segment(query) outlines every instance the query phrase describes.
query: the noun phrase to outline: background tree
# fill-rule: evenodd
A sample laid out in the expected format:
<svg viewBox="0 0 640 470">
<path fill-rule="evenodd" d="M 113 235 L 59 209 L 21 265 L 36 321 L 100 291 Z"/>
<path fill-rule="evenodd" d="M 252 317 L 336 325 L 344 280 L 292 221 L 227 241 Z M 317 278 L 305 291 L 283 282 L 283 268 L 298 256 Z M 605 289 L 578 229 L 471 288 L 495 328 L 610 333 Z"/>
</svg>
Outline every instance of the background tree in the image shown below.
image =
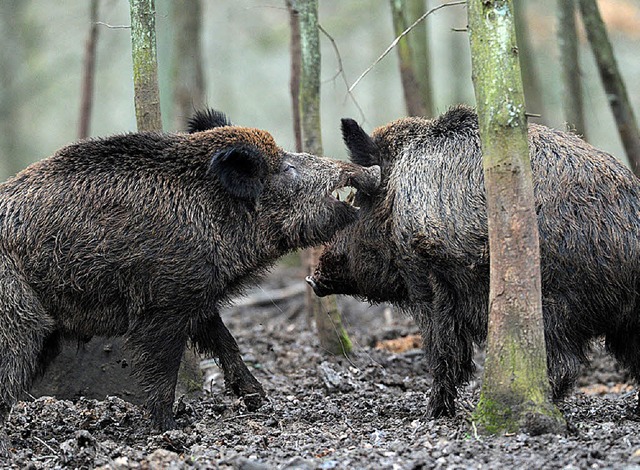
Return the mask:
<svg viewBox="0 0 640 470">
<path fill-rule="evenodd" d="M 580 10 L 592 51 L 596 60 L 603 85 L 613 114 L 616 122 L 618 131 L 631 167 L 635 174 L 640 176 L 640 133 L 634 113 L 628 97 L 626 88 L 618 67 L 606 29 L 595 0 L 579 0 Z"/>
<path fill-rule="evenodd" d="M 409 34 L 400 39 L 396 47 L 398 53 L 400 73 L 407 113 L 408 115 L 419 116 L 425 116 L 427 111 L 425 105 L 424 99 L 421 95 L 420 85 L 416 76 L 416 69 L 414 64 L 415 56 L 412 52 Z M 405 0 L 390 0 L 394 34 L 397 38 L 406 30 L 409 25 L 407 21 L 407 6 Z M 416 34 L 414 44 L 420 41 Z"/>
<path fill-rule="evenodd" d="M 89 7 L 90 13 L 90 27 L 88 36 L 85 44 L 84 69 L 82 82 L 81 99 L 78 136 L 80 139 L 88 137 L 92 110 L 95 67 L 95 60 L 98 31 L 98 8 L 99 0 L 91 0 Z"/>
<path fill-rule="evenodd" d="M 155 22 L 155 0 L 130 0 L 132 50 L 133 66 L 134 92 L 136 119 L 138 131 L 162 131 L 162 126 L 158 81 L 158 75 Z"/>
<path fill-rule="evenodd" d="M 523 82 L 524 94 L 526 102 L 526 111 L 538 117 L 539 121 L 545 123 L 549 120 L 545 115 L 545 110 L 543 94 L 535 63 L 533 51 L 531 46 L 529 30 L 526 13 L 526 2 L 522 0 L 513 0 L 513 8 L 519 59 L 522 75 L 521 81 Z"/>
<path fill-rule="evenodd" d="M 204 74 L 202 64 L 201 37 L 202 9 L 200 0 L 191 0 L 184 2 L 171 2 L 171 15 L 173 22 L 173 48 L 172 75 L 173 97 L 173 127 L 177 130 L 184 130 L 189 117 L 193 115 L 194 109 L 202 109 L 205 105 L 205 91 Z"/>
<path fill-rule="evenodd" d="M 557 30 L 560 53 L 560 59 L 562 82 L 562 99 L 563 109 L 568 129 L 586 138 L 586 132 L 583 109 L 582 80 L 579 59 L 578 41 L 576 27 L 576 4 L 574 0 L 557 1 Z"/>
<path fill-rule="evenodd" d="M 424 116 L 433 117 L 435 112 L 433 100 L 431 72 L 431 57 L 428 38 L 427 27 L 428 21 L 424 20 L 416 25 L 413 29 L 407 36 L 409 40 L 415 79 L 418 83 L 419 95 L 424 108 Z M 409 25 L 422 16 L 427 10 L 427 0 L 407 0 L 406 11 L 407 22 Z"/>
<path fill-rule="evenodd" d="M 292 117 L 295 142 L 296 152 L 302 152 L 302 135 L 300 115 L 300 89 L 301 59 L 300 28 L 298 12 L 292 5 L 292 0 L 285 0 L 289 14 L 290 32 L 290 54 L 291 58 L 290 77 L 290 90 L 292 106 Z M 314 295 L 308 287 L 307 287 L 307 295 Z"/>
<path fill-rule="evenodd" d="M 299 111 L 301 124 L 302 146 L 303 151 L 318 155 L 323 155 L 320 115 L 320 82 L 321 60 L 319 37 L 317 0 L 289 0 L 289 7 L 292 17 L 297 16 L 299 23 L 301 53 L 300 63 Z M 315 320 L 321 346 L 333 354 L 341 354 L 346 355 L 352 350 L 352 344 L 346 331 L 343 327 L 335 296 L 330 296 L 319 298 L 312 295 L 307 295 L 309 311 Z M 306 250 L 307 256 L 306 264 L 308 268 L 308 274 L 313 274 L 321 248 Z M 295 103 L 295 91 L 292 89 Z"/>
<path fill-rule="evenodd" d="M 550 385 L 548 380 L 542 316 L 541 283 L 537 221 L 534 205 L 532 177 L 529 157 L 524 97 L 514 25 L 513 6 L 511 0 L 468 0 L 468 19 L 472 57 L 472 74 L 477 104 L 487 198 L 490 256 L 490 281 L 488 346 L 481 395 L 474 417 L 481 429 L 490 433 L 511 432 L 535 426 L 549 431 L 560 429 L 561 415 L 550 400 Z"/>
</svg>

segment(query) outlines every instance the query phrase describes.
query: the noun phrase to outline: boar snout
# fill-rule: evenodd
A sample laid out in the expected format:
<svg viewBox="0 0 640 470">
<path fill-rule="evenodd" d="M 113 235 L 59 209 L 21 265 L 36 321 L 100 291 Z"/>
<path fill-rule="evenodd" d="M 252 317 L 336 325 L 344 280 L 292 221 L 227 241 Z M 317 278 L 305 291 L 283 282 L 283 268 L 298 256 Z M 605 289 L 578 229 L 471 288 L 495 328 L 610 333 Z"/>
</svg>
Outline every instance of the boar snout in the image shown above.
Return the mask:
<svg viewBox="0 0 640 470">
<path fill-rule="evenodd" d="M 347 179 L 346 184 L 354 187 L 366 194 L 372 194 L 379 188 L 381 180 L 381 170 L 379 166 L 375 165 L 368 167 L 364 167 L 350 163 L 345 163 Z"/>
</svg>

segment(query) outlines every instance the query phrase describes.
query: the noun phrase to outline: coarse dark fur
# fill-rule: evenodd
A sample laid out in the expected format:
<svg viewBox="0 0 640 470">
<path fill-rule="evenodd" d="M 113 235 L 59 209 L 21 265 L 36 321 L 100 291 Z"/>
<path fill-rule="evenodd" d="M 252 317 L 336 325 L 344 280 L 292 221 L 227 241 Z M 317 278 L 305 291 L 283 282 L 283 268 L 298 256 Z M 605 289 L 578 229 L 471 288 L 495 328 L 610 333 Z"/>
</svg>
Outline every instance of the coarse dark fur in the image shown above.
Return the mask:
<svg viewBox="0 0 640 470">
<path fill-rule="evenodd" d="M 191 134 L 138 133 L 83 141 L 65 147 L 52 156 L 34 164 L 0 186 L 0 425 L 14 402 L 59 351 L 63 339 L 87 340 L 93 336 L 123 336 L 133 358 L 133 371 L 148 394 L 147 405 L 155 425 L 163 430 L 175 426 L 172 411 L 178 369 L 186 343 L 190 340 L 199 351 L 218 357 L 228 386 L 253 410 L 261 405 L 265 391 L 243 363 L 236 342 L 221 320 L 218 307 L 269 268 L 279 257 L 292 250 L 326 242 L 340 229 L 356 220 L 358 210 L 330 196 L 334 189 L 347 185 L 373 192 L 379 183 L 379 168 L 367 168 L 301 153 L 288 153 L 277 146 L 270 134 L 262 130 L 232 126 L 223 114 L 210 111 L 197 114 L 190 123 Z"/>
<path fill-rule="evenodd" d="M 319 295 L 338 293 L 360 296 L 374 302 L 389 301 L 411 313 L 421 328 L 426 356 L 434 377 L 429 409 L 429 416 L 454 415 L 456 388 L 470 379 L 474 371 L 473 345 L 484 342 L 487 332 L 489 277 L 489 255 L 484 182 L 477 117 L 470 108 L 456 107 L 436 119 L 406 118 L 376 129 L 370 138 L 353 120 L 343 120 L 343 135 L 354 163 L 382 166 L 382 181 L 379 191 L 371 195 L 360 194 L 355 201 L 361 208 L 359 221 L 340 232 L 324 252 L 314 275 L 309 280 Z M 636 380 L 640 379 L 640 306 L 638 296 L 640 264 L 640 181 L 614 157 L 591 146 L 576 136 L 533 124 L 528 128 L 540 238 L 544 326 L 550 379 L 554 397 L 560 397 L 570 389 L 595 337 L 604 337 L 608 349 Z"/>
</svg>

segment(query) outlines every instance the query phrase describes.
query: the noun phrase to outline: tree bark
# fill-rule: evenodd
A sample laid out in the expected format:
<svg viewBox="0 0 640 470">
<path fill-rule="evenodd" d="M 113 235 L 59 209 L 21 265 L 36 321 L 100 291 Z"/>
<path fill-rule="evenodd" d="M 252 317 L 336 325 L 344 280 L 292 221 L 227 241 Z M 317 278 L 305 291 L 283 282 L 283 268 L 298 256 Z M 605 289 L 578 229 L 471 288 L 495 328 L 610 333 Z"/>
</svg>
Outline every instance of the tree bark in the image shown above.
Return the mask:
<svg viewBox="0 0 640 470">
<path fill-rule="evenodd" d="M 201 0 L 192 0 L 184 2 L 172 2 L 172 17 L 174 24 L 173 35 L 175 39 L 174 44 L 172 73 L 173 77 L 173 98 L 174 108 L 173 125 L 175 130 L 184 130 L 188 120 L 195 110 L 202 109 L 205 105 L 205 83 L 202 62 L 201 39 L 202 13 Z"/>
<path fill-rule="evenodd" d="M 548 381 L 542 313 L 539 245 L 528 144 L 524 97 L 514 25 L 512 0 L 468 0 L 468 15 L 472 61 L 472 76 L 475 90 L 483 155 L 490 251 L 489 325 L 484 377 L 480 399 L 473 417 L 481 430 L 490 433 L 512 432 L 531 429 L 558 430 L 563 418 L 550 400 L 550 386 Z"/>
<path fill-rule="evenodd" d="M 78 136 L 81 139 L 88 137 L 90 125 L 93 100 L 94 81 L 96 48 L 98 33 L 97 21 L 98 15 L 98 0 L 91 0 L 90 7 L 90 29 L 85 46 L 84 69 L 81 94 L 81 101 Z"/>
<path fill-rule="evenodd" d="M 568 130 L 575 132 L 586 139 L 586 132 L 583 108 L 582 80 L 579 61 L 579 53 L 576 26 L 576 5 L 575 0 L 564 0 L 557 3 L 558 12 L 557 16 L 558 38 L 560 53 L 562 80 L 562 99 L 566 122 Z"/>
<path fill-rule="evenodd" d="M 523 85 L 524 89 L 524 95 L 526 99 L 526 111 L 541 117 L 536 117 L 539 122 L 545 122 L 545 114 L 543 94 L 535 65 L 530 43 L 528 27 L 525 12 L 526 2 L 522 0 L 513 0 L 513 6 L 514 18 L 516 26 L 516 38 L 518 46 Z"/>
<path fill-rule="evenodd" d="M 318 7 L 317 0 L 291 0 L 291 11 L 297 11 L 300 31 L 301 59 L 299 97 L 299 106 L 302 136 L 302 148 L 306 152 L 318 155 L 323 155 L 320 116 L 320 72 L 321 68 L 318 21 Z M 346 331 L 343 327 L 335 296 L 329 296 L 321 298 L 316 297 L 311 294 L 306 297 L 310 300 L 309 310 L 315 320 L 321 346 L 328 352 L 338 355 L 346 355 L 352 350 L 352 344 Z M 321 248 L 306 250 L 308 273 L 310 276 L 315 269 Z"/>
<path fill-rule="evenodd" d="M 425 20 L 415 26 L 408 36 L 414 67 L 414 73 L 418 86 L 420 98 L 422 102 L 424 110 L 424 116 L 429 117 L 434 116 L 434 109 L 431 74 L 430 75 L 431 60 L 427 30 L 427 21 Z M 423 15 L 427 10 L 427 4 L 426 0 L 407 0 L 407 23 L 411 24 Z"/>
<path fill-rule="evenodd" d="M 155 0 L 130 0 L 131 26 L 133 70 L 135 109 L 138 131 L 161 131 L 162 127 L 158 81 L 155 23 Z"/>
<path fill-rule="evenodd" d="M 413 56 L 408 36 L 405 36 L 398 42 L 397 47 L 401 79 L 407 112 L 410 116 L 423 116 L 427 113 L 420 92 L 420 86 L 415 74 Z M 390 0 L 394 33 L 397 38 L 407 29 L 408 25 L 405 15 L 406 5 L 405 0 Z"/>
<path fill-rule="evenodd" d="M 640 133 L 632 107 L 630 103 L 624 82 L 618 68 L 612 47 L 607 34 L 606 29 L 595 0 L 579 0 L 580 10 L 592 51 L 596 60 L 603 85 L 616 122 L 618 131 L 631 167 L 636 176 L 640 176 Z"/>
<path fill-rule="evenodd" d="M 285 0 L 289 14 L 290 24 L 290 47 L 291 61 L 290 92 L 292 99 L 292 108 L 293 126 L 296 149 L 296 152 L 303 152 L 300 112 L 300 101 L 299 97 L 300 93 L 301 57 L 300 28 L 298 11 L 294 7 L 291 0 Z"/>
</svg>

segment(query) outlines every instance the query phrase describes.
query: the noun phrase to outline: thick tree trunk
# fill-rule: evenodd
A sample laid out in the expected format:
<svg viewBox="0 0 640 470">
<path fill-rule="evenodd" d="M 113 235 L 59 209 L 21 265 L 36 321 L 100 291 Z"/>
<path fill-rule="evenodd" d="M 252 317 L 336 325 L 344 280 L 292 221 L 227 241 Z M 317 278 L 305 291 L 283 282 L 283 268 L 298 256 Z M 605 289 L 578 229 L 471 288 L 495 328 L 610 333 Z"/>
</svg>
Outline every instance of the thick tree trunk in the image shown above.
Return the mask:
<svg viewBox="0 0 640 470">
<path fill-rule="evenodd" d="M 192 0 L 184 2 L 172 2 L 172 17 L 174 24 L 174 45 L 172 70 L 173 80 L 173 100 L 174 106 L 173 125 L 175 130 L 185 130 L 188 119 L 193 115 L 194 110 L 201 109 L 205 106 L 205 87 L 204 74 L 202 66 L 201 37 L 202 9 L 200 0 Z"/>
<path fill-rule="evenodd" d="M 558 430 L 563 418 L 550 400 L 550 386 L 548 381 L 542 312 L 538 233 L 529 156 L 523 90 L 514 25 L 513 8 L 511 0 L 468 0 L 468 10 L 473 76 L 482 144 L 489 232 L 490 264 L 489 326 L 484 377 L 480 400 L 473 417 L 481 430 L 492 433 L 511 432 L 519 430 Z"/>
<path fill-rule="evenodd" d="M 136 120 L 138 131 L 162 131 L 162 126 L 158 82 L 155 22 L 155 0 L 130 0 L 133 71 Z"/>
<path fill-rule="evenodd" d="M 558 12 L 557 16 L 558 40 L 559 45 L 562 76 L 562 99 L 566 122 L 568 130 L 575 132 L 586 139 L 586 132 L 583 109 L 582 81 L 579 62 L 579 53 L 576 26 L 576 5 L 575 0 L 564 0 L 557 3 Z"/>
<path fill-rule="evenodd" d="M 301 60 L 299 96 L 299 105 L 302 135 L 302 147 L 304 151 L 317 155 L 323 155 L 321 134 L 320 111 L 320 55 L 317 0 L 291 0 L 291 11 L 297 11 L 300 30 Z M 321 298 L 309 295 L 309 309 L 316 322 L 317 329 L 321 346 L 329 353 L 346 355 L 351 351 L 352 345 L 347 333 L 343 326 L 335 296 L 329 296 Z M 321 248 L 307 250 L 307 265 L 309 275 L 313 274 Z"/>
<path fill-rule="evenodd" d="M 93 100 L 94 81 L 96 48 L 98 33 L 97 21 L 98 13 L 98 4 L 99 0 L 91 0 L 90 5 L 90 29 L 85 45 L 84 68 L 81 95 L 81 101 L 78 136 L 81 139 L 88 137 L 90 125 Z"/>
<path fill-rule="evenodd" d="M 398 53 L 400 73 L 403 89 L 406 107 L 408 115 L 417 116 L 424 116 L 426 112 L 423 101 L 420 95 L 420 87 L 415 75 L 412 50 L 408 37 L 407 35 L 399 40 L 396 47 Z M 406 7 L 405 0 L 390 0 L 394 33 L 397 38 L 406 30 L 408 26 L 405 14 Z"/>
<path fill-rule="evenodd" d="M 607 34 L 606 29 L 595 0 L 579 0 L 582 17 L 592 50 L 597 63 L 604 88 L 617 125 L 618 131 L 631 167 L 634 173 L 640 177 L 640 133 L 632 107 L 630 103 L 624 82 L 618 68 L 612 47 Z"/>
</svg>

